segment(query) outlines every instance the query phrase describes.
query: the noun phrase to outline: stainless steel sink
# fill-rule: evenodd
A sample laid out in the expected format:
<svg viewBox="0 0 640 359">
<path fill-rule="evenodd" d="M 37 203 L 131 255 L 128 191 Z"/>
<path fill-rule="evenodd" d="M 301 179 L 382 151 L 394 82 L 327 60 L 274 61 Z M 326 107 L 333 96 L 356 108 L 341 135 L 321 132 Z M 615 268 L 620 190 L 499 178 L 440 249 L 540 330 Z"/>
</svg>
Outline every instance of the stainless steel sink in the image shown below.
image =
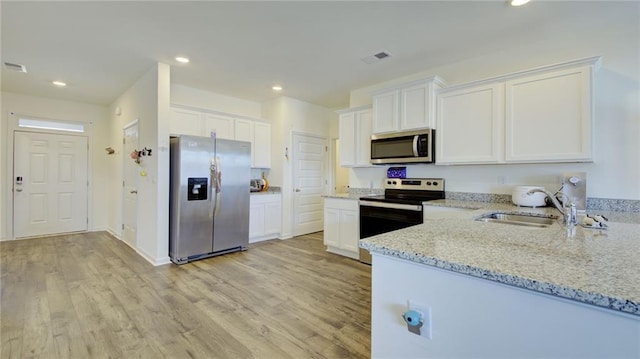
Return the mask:
<svg viewBox="0 0 640 359">
<path fill-rule="evenodd" d="M 558 217 L 551 215 L 533 215 L 496 212 L 492 213 L 488 213 L 476 218 L 476 221 L 500 223 L 514 225 L 532 227 L 541 228 L 550 227 Z"/>
</svg>

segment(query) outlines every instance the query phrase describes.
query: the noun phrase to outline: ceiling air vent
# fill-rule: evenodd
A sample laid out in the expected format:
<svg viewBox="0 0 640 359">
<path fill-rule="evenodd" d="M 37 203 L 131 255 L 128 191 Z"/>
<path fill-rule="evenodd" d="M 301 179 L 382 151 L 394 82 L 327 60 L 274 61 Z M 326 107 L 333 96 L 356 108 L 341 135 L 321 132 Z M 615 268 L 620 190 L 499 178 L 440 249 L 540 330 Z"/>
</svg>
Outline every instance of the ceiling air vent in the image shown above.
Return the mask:
<svg viewBox="0 0 640 359">
<path fill-rule="evenodd" d="M 389 52 L 385 51 L 383 51 L 360 59 L 364 62 L 368 64 L 372 64 L 379 61 L 390 58 L 392 56 Z"/>
<path fill-rule="evenodd" d="M 5 68 L 8 70 L 26 73 L 27 71 L 25 66 L 20 64 L 16 64 L 8 62 L 4 62 Z"/>
</svg>

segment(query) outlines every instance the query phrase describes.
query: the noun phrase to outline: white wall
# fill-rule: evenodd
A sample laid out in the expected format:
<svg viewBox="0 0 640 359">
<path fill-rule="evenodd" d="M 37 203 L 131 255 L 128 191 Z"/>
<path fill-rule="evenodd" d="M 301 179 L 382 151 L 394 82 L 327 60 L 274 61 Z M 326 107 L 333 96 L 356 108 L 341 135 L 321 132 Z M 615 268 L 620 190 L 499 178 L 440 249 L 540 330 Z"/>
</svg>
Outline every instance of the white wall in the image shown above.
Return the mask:
<svg viewBox="0 0 640 359">
<path fill-rule="evenodd" d="M 128 154 L 122 154 L 123 126 L 137 119 L 139 123 L 139 146 L 152 149 L 153 156 L 144 158 L 143 163 L 147 176 L 139 177 L 138 193 L 137 236 L 136 250 L 153 264 L 168 263 L 168 218 L 169 164 L 168 145 L 169 93 L 170 70 L 168 65 L 158 63 L 139 79 L 110 106 L 111 117 L 109 135 L 118 153 L 109 169 L 109 192 L 111 196 L 109 223 L 110 230 L 116 235 L 121 236 L 122 214 L 122 186 L 123 158 L 128 160 Z M 115 108 L 120 108 L 121 114 L 115 115 Z"/>
<path fill-rule="evenodd" d="M 293 229 L 293 194 L 291 153 L 293 133 L 301 133 L 320 136 L 330 139 L 331 122 L 336 120 L 337 116 L 334 112 L 326 108 L 288 97 L 282 97 L 262 103 L 262 117 L 271 121 L 272 125 L 272 166 L 269 177 L 270 185 L 282 187 L 282 238 L 292 237 Z M 284 156 L 289 150 L 289 158 Z M 328 160 L 326 165 L 330 166 Z"/>
<path fill-rule="evenodd" d="M 171 91 L 170 98 L 172 104 L 177 104 L 199 108 L 223 112 L 257 118 L 261 118 L 261 105 L 260 103 L 228 96 L 220 94 L 193 88 L 177 84 L 170 84 Z"/>
<path fill-rule="evenodd" d="M 547 30 L 550 35 L 533 42 L 524 43 L 519 47 L 460 61 L 399 79 L 351 91 L 350 107 L 371 104 L 371 91 L 407 81 L 438 74 L 451 86 L 527 69 L 598 55 L 603 55 L 603 65 L 595 78 L 595 164 L 542 164 L 520 165 L 448 166 L 417 165 L 408 167 L 408 175 L 416 177 L 444 177 L 447 181 L 447 191 L 460 191 L 496 193 L 510 193 L 512 186 L 518 184 L 539 184 L 553 188 L 559 185 L 559 176 L 566 172 L 578 171 L 587 173 L 587 197 L 626 199 L 640 199 L 640 30 L 640 21 L 637 2 L 610 2 L 596 20 L 586 19 L 580 28 Z M 350 186 L 355 187 L 368 187 L 369 181 L 374 180 L 377 185 L 386 174 L 386 168 L 374 169 L 355 169 L 351 171 Z M 506 184 L 500 184 L 500 177 L 506 178 Z M 575 13 L 580 17 L 586 14 Z"/>
<path fill-rule="evenodd" d="M 11 212 L 11 202 L 12 170 L 6 167 L 13 150 L 8 147 L 7 135 L 13 135 L 7 133 L 10 112 L 30 116 L 60 120 L 67 120 L 90 123 L 92 131 L 89 135 L 91 150 L 90 155 L 92 166 L 89 170 L 92 181 L 92 190 L 89 194 L 91 207 L 90 206 L 89 230 L 106 230 L 108 226 L 108 211 L 109 193 L 105 190 L 109 185 L 110 164 L 113 160 L 113 156 L 107 156 L 105 147 L 114 145 L 105 134 L 108 132 L 108 108 L 101 106 L 12 93 L 2 92 L 1 106 L 2 110 L 2 126 L 0 126 L 0 177 L 3 185 L 0 194 L 0 238 L 8 238 L 11 234 L 12 225 L 9 221 L 7 214 Z"/>
</svg>

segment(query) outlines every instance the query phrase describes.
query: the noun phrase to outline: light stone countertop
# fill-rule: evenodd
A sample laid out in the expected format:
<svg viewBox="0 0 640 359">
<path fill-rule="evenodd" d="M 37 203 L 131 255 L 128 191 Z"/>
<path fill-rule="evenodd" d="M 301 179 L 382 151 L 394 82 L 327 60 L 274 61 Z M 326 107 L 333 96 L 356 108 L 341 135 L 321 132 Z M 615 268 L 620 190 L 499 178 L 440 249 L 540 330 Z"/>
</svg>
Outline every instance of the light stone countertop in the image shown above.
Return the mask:
<svg viewBox="0 0 640 359">
<path fill-rule="evenodd" d="M 446 200 L 425 202 L 425 206 L 442 206 L 474 209 L 452 219 L 438 219 L 408 228 L 360 240 L 360 246 L 374 253 L 382 254 L 539 292 L 640 316 L 640 213 L 609 212 L 609 227 L 605 230 L 576 227 L 574 236 L 568 236 L 567 230 L 562 224 L 557 222 L 546 228 L 531 228 L 497 223 L 474 221 L 475 217 L 493 211 L 560 214 L 553 207 L 535 208 L 518 207 L 508 204 Z"/>
</svg>

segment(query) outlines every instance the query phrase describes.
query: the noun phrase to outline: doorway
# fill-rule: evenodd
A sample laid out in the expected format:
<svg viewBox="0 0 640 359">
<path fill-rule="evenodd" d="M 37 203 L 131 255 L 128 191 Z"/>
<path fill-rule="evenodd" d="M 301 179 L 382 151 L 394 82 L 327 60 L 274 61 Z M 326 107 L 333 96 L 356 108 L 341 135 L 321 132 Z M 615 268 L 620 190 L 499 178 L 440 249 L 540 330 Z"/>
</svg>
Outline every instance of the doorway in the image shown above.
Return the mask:
<svg viewBox="0 0 640 359">
<path fill-rule="evenodd" d="M 122 238 L 124 242 L 133 248 L 137 247 L 137 218 L 138 208 L 137 193 L 139 172 L 143 169 L 130 157 L 131 153 L 139 148 L 139 121 L 136 120 L 124 126 L 123 131 L 123 182 L 123 201 Z"/>
<path fill-rule="evenodd" d="M 39 236 L 88 230 L 88 140 L 86 136 L 65 135 L 40 132 L 14 131 L 13 176 L 13 225 L 15 238 Z"/>
<path fill-rule="evenodd" d="M 293 134 L 293 168 L 292 172 L 294 189 L 293 198 L 293 235 L 296 236 L 316 232 L 323 230 L 323 203 L 322 196 L 326 179 L 324 178 L 327 147 L 325 138 L 302 134 Z"/>
</svg>

